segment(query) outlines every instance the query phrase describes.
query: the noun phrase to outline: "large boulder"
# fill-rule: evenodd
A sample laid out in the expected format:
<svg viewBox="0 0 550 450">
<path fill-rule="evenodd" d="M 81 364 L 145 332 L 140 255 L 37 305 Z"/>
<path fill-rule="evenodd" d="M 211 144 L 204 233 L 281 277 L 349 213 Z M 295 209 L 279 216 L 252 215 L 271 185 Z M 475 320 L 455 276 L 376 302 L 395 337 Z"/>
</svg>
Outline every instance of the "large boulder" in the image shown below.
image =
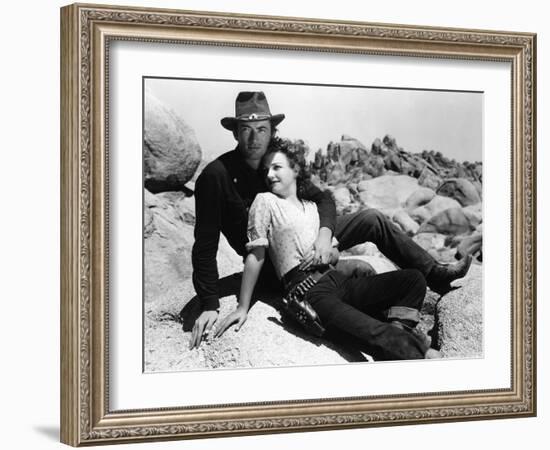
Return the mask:
<svg viewBox="0 0 550 450">
<path fill-rule="evenodd" d="M 181 289 L 180 303 L 169 306 L 162 315 L 146 313 L 145 328 L 145 371 L 176 371 L 224 368 L 251 368 L 327 364 L 340 364 L 357 361 L 366 361 L 366 356 L 353 348 L 346 348 L 339 346 L 328 340 L 311 336 L 292 320 L 281 314 L 281 305 L 280 298 L 271 294 L 259 294 L 248 315 L 247 320 L 237 334 L 231 327 L 219 338 L 204 341 L 198 349 L 189 350 L 189 346 L 193 324 L 200 313 L 200 306 L 194 294 L 190 279 L 186 286 Z M 240 283 L 240 276 L 225 278 L 227 290 L 234 291 L 220 298 L 220 318 L 227 316 L 237 305 L 237 294 Z"/>
<path fill-rule="evenodd" d="M 470 235 L 463 238 L 460 242 L 457 247 L 457 257 L 462 258 L 469 254 L 474 255 L 478 260 L 482 259 L 481 251 L 482 253 L 483 240 L 482 233 L 476 232 Z"/>
<path fill-rule="evenodd" d="M 482 203 L 477 204 L 468 206 L 463 208 L 465 214 L 471 222 L 473 226 L 477 226 L 481 224 L 483 220 L 483 216 Z"/>
<path fill-rule="evenodd" d="M 467 275 L 464 279 L 453 282 L 453 286 L 460 286 L 460 288 L 452 291 L 441 298 L 436 307 L 436 323 L 433 335 L 441 352 L 444 357 L 467 358 L 479 357 L 483 356 L 483 310 L 482 287 L 482 268 L 478 265 L 472 265 Z"/>
<path fill-rule="evenodd" d="M 425 167 L 421 172 L 418 178 L 418 183 L 419 185 L 430 189 L 435 190 L 440 186 L 443 181 L 442 177 L 433 169 L 429 167 Z"/>
<path fill-rule="evenodd" d="M 333 190 L 332 192 L 335 202 L 337 214 L 340 215 L 344 213 L 350 209 L 353 199 L 349 189 L 346 187 L 340 187 Z"/>
<path fill-rule="evenodd" d="M 421 187 L 415 191 L 409 196 L 405 202 L 404 207 L 407 210 L 413 210 L 418 207 L 422 206 L 430 202 L 435 196 L 435 192 L 431 189 L 425 187 Z"/>
<path fill-rule="evenodd" d="M 184 184 L 192 178 L 201 160 L 202 153 L 194 132 L 174 111 L 166 106 L 148 90 L 145 91 L 144 112 L 144 181 L 146 188 L 153 192 L 181 190 Z"/>
<path fill-rule="evenodd" d="M 418 223 L 413 220 L 405 210 L 399 208 L 394 214 L 392 218 L 393 222 L 399 225 L 403 231 L 407 234 L 412 236 L 418 231 L 419 227 Z"/>
<path fill-rule="evenodd" d="M 362 261 L 372 267 L 377 274 L 393 271 L 398 268 L 388 259 L 380 253 L 377 255 L 363 255 L 345 256 L 341 256 L 340 259 L 349 261 L 352 260 Z"/>
<path fill-rule="evenodd" d="M 358 183 L 358 188 L 360 200 L 366 207 L 379 209 L 385 211 L 399 209 L 414 191 L 418 189 L 418 184 L 415 178 L 404 175 L 385 175 Z"/>
<path fill-rule="evenodd" d="M 343 252 L 347 255 L 354 255 L 375 256 L 382 256 L 381 252 L 380 252 L 375 244 L 371 242 L 366 242 L 357 245 Z"/>
<path fill-rule="evenodd" d="M 195 218 L 194 205 L 194 199 L 179 192 L 170 192 L 158 194 L 153 194 L 145 190 L 144 195 L 144 296 L 146 304 L 150 304 L 153 309 L 162 308 L 162 299 L 167 290 L 173 289 L 177 290 L 192 275 L 191 252 L 194 240 L 193 234 Z M 230 247 L 225 238 L 221 235 L 218 252 L 218 267 L 221 277 L 242 270 L 242 258 Z"/>
<path fill-rule="evenodd" d="M 352 137 L 347 135 L 343 135 L 340 142 L 332 145 L 339 145 L 340 157 L 339 159 L 343 166 L 346 167 L 358 165 L 367 158 L 368 154 L 367 148 L 358 140 Z"/>
<path fill-rule="evenodd" d="M 417 233 L 438 233 L 450 235 L 456 235 L 468 233 L 474 230 L 476 228 L 470 222 L 470 221 L 461 208 L 450 208 L 439 213 L 432 217 L 421 225 Z"/>
<path fill-rule="evenodd" d="M 409 214 L 413 220 L 420 224 L 426 221 L 432 217 L 442 212 L 447 209 L 454 208 L 460 208 L 461 206 L 457 201 L 451 198 L 443 196 L 435 195 L 429 202 L 423 205 L 413 209 L 409 210 Z"/>
<path fill-rule="evenodd" d="M 462 178 L 457 178 L 453 179 L 445 180 L 441 186 L 437 190 L 437 194 L 453 198 L 457 200 L 462 206 L 474 205 L 481 202 L 481 199 L 477 189 L 469 180 Z"/>
<path fill-rule="evenodd" d="M 436 253 L 445 247 L 445 243 L 446 237 L 444 234 L 434 233 L 425 233 L 421 233 L 416 235 L 411 239 L 415 242 L 425 250 L 432 253 L 434 252 Z"/>
</svg>

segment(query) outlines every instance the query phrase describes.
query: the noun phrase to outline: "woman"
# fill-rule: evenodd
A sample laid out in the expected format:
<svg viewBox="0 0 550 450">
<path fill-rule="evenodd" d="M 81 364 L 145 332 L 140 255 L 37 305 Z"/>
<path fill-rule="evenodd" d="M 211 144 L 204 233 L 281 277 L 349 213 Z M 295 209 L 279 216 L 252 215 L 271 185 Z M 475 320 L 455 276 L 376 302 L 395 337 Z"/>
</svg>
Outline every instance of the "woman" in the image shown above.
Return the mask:
<svg viewBox="0 0 550 450">
<path fill-rule="evenodd" d="M 270 192 L 257 194 L 249 213 L 247 254 L 237 309 L 223 320 L 215 335 L 220 336 L 231 324 L 236 324 L 235 331 L 239 330 L 246 320 L 254 288 L 265 259 L 266 247 L 277 274 L 285 287 L 285 297 L 296 296 L 307 301 L 316 312 L 327 332 L 327 337 L 338 334 L 353 338 L 364 351 L 382 360 L 432 358 L 441 356 L 438 351 L 428 348 L 426 342 L 411 331 L 419 321 L 419 313 L 426 291 L 426 282 L 421 273 L 414 269 L 401 270 L 372 276 L 349 276 L 325 266 L 302 271 L 299 263 L 311 252 L 319 227 L 319 217 L 315 204 L 304 199 L 302 195 L 304 185 L 308 180 L 304 157 L 289 141 L 275 139 L 264 157 L 263 162 Z M 331 263 L 336 263 L 338 254 L 335 250 Z"/>
</svg>

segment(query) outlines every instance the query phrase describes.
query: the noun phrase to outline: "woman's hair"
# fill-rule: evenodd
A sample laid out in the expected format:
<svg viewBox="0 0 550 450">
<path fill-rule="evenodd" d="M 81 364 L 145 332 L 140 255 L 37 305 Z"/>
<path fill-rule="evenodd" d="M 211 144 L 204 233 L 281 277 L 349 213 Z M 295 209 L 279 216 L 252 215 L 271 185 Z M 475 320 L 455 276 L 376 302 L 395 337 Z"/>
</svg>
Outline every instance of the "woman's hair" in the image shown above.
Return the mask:
<svg viewBox="0 0 550 450">
<path fill-rule="evenodd" d="M 273 137 L 270 142 L 267 150 L 262 160 L 262 168 L 264 165 L 265 161 L 268 156 L 274 153 L 281 153 L 285 155 L 289 163 L 289 166 L 297 171 L 297 177 L 296 181 L 297 185 L 297 197 L 303 200 L 306 188 L 310 183 L 311 174 L 305 158 L 307 153 L 308 149 L 304 142 L 300 140 L 293 142 L 288 139 L 284 139 L 277 137 Z"/>
</svg>

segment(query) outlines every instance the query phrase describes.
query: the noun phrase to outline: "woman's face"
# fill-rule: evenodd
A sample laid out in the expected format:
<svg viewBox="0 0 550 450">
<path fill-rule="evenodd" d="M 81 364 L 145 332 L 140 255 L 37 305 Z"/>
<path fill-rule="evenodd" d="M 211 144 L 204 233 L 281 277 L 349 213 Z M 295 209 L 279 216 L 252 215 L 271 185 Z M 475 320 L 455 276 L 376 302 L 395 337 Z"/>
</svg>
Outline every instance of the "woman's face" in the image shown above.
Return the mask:
<svg viewBox="0 0 550 450">
<path fill-rule="evenodd" d="M 294 194 L 296 196 L 296 187 L 297 171 L 291 167 L 288 158 L 282 153 L 277 152 L 268 155 L 265 160 L 266 180 L 270 191 L 279 196 L 284 198 Z"/>
</svg>

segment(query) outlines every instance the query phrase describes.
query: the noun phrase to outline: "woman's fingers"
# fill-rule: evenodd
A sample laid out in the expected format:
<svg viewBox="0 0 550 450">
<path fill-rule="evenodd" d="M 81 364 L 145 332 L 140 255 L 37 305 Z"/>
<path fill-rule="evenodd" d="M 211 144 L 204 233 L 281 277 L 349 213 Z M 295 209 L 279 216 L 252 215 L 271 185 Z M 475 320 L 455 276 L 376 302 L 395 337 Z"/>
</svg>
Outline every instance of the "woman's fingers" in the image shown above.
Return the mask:
<svg viewBox="0 0 550 450">
<path fill-rule="evenodd" d="M 214 337 L 218 337 L 222 335 L 232 324 L 238 321 L 238 318 L 235 313 L 234 312 L 225 318 L 223 322 L 219 327 Z"/>
<path fill-rule="evenodd" d="M 214 336 L 216 338 L 221 336 L 231 325 L 236 324 L 235 329 L 236 332 L 239 331 L 242 326 L 246 320 L 247 316 L 240 314 L 236 312 L 233 312 L 222 321 L 222 323 L 218 326 Z"/>
<path fill-rule="evenodd" d="M 214 337 L 217 338 L 223 334 L 230 324 L 229 320 L 230 316 L 227 316 L 217 328 Z"/>
<path fill-rule="evenodd" d="M 238 321 L 235 327 L 235 332 L 238 332 L 241 328 L 244 323 L 245 323 L 246 319 L 247 316 L 241 316 Z"/>
</svg>

